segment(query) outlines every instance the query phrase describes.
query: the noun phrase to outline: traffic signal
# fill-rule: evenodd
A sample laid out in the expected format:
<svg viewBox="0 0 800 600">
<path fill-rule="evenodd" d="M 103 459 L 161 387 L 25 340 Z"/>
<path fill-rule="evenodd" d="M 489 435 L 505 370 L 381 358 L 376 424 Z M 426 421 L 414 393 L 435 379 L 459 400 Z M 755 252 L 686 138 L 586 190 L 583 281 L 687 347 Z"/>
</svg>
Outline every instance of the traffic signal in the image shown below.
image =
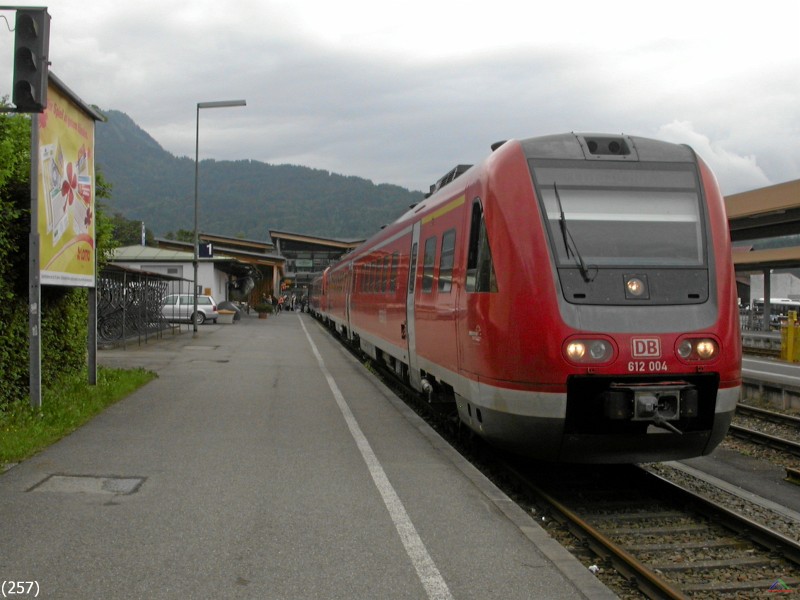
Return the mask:
<svg viewBox="0 0 800 600">
<path fill-rule="evenodd" d="M 12 99 L 17 112 L 32 113 L 44 112 L 47 104 L 48 56 L 50 17 L 46 8 L 35 8 L 33 9 L 17 9 L 15 28 L 14 72 L 12 94 Z"/>
</svg>

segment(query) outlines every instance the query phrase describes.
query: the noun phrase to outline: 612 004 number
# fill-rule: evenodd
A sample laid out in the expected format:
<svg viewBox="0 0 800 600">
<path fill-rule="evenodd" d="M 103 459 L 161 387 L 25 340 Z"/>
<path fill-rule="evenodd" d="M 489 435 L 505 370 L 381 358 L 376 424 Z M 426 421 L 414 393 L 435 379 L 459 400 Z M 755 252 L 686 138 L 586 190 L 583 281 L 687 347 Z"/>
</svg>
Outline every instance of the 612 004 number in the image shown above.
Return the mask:
<svg viewBox="0 0 800 600">
<path fill-rule="evenodd" d="M 638 373 L 647 372 L 645 373 L 654 372 L 664 372 L 668 371 L 668 367 L 666 361 L 630 361 L 628 364 L 628 371 Z"/>
</svg>

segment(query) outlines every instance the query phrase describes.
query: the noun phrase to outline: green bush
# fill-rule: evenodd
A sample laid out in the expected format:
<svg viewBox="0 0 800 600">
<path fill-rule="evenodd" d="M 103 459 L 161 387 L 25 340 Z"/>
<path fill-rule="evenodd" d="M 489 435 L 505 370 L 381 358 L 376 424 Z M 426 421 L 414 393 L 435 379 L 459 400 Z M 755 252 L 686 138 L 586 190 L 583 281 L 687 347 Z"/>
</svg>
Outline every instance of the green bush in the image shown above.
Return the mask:
<svg viewBox="0 0 800 600">
<path fill-rule="evenodd" d="M 28 116 L 0 112 L 0 374 L 0 408 L 11 402 L 28 399 L 29 390 L 28 313 L 28 248 L 30 229 L 30 120 Z M 42 286 L 41 318 L 42 362 L 42 386 L 52 385 L 59 378 L 85 368 L 87 357 L 87 331 L 88 309 L 86 289 L 55 286 Z M 111 241 L 108 234 L 109 228 L 100 211 L 96 209 L 97 221 L 97 252 L 101 261 Z M 109 188 L 98 174 L 97 196 Z"/>
</svg>

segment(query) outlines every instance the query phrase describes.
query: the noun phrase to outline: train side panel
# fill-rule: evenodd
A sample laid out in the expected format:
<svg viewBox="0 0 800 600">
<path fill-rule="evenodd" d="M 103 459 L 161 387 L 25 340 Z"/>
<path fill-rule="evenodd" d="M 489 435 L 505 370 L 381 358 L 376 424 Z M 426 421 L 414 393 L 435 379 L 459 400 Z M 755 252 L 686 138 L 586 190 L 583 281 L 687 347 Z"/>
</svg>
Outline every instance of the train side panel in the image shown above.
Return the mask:
<svg viewBox="0 0 800 600">
<path fill-rule="evenodd" d="M 470 200 L 468 222 L 477 221 L 472 230 L 485 226 L 486 244 L 491 256 L 490 273 L 471 273 L 469 278 L 484 280 L 467 287 L 461 301 L 458 341 L 461 348 L 462 370 L 471 377 L 477 377 L 486 383 L 511 385 L 521 389 L 536 389 L 544 391 L 564 391 L 564 382 L 552 378 L 552 364 L 561 362 L 560 341 L 547 317 L 555 310 L 555 287 L 549 263 L 546 241 L 539 225 L 541 221 L 526 162 L 517 145 L 509 141 L 489 158 L 479 181 L 474 182 L 468 191 Z M 473 232 L 463 240 L 465 245 L 475 242 Z"/>
<path fill-rule="evenodd" d="M 446 198 L 439 202 L 436 209 L 420 218 L 420 233 L 414 294 L 415 312 L 414 324 L 417 354 L 422 368 L 426 371 L 437 374 L 440 379 L 451 380 L 453 374 L 459 371 L 458 346 L 455 342 L 458 302 L 463 283 L 464 241 L 465 197 L 462 187 L 453 185 Z M 455 381 L 446 381 L 450 386 L 454 385 Z"/>
<path fill-rule="evenodd" d="M 407 349 L 405 339 L 405 302 L 408 274 L 410 245 L 408 227 L 390 229 L 372 242 L 353 262 L 354 273 L 351 306 L 351 326 L 363 350 L 374 358 L 381 358 L 378 353 L 402 363 L 408 363 Z"/>
</svg>

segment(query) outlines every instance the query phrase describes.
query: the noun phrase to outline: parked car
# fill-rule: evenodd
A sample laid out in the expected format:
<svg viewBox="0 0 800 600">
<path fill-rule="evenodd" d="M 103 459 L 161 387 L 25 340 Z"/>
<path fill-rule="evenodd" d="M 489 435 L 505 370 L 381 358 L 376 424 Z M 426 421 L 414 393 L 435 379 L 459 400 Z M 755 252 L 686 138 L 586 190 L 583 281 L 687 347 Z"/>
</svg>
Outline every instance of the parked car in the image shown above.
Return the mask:
<svg viewBox="0 0 800 600">
<path fill-rule="evenodd" d="M 162 310 L 162 314 L 163 318 L 169 321 L 187 321 L 192 322 L 192 318 L 194 309 L 194 298 L 192 294 L 172 294 L 166 296 Z M 219 316 L 217 304 L 212 296 L 204 295 L 197 295 L 197 308 L 196 323 L 201 324 L 209 320 L 215 323 Z"/>
</svg>

